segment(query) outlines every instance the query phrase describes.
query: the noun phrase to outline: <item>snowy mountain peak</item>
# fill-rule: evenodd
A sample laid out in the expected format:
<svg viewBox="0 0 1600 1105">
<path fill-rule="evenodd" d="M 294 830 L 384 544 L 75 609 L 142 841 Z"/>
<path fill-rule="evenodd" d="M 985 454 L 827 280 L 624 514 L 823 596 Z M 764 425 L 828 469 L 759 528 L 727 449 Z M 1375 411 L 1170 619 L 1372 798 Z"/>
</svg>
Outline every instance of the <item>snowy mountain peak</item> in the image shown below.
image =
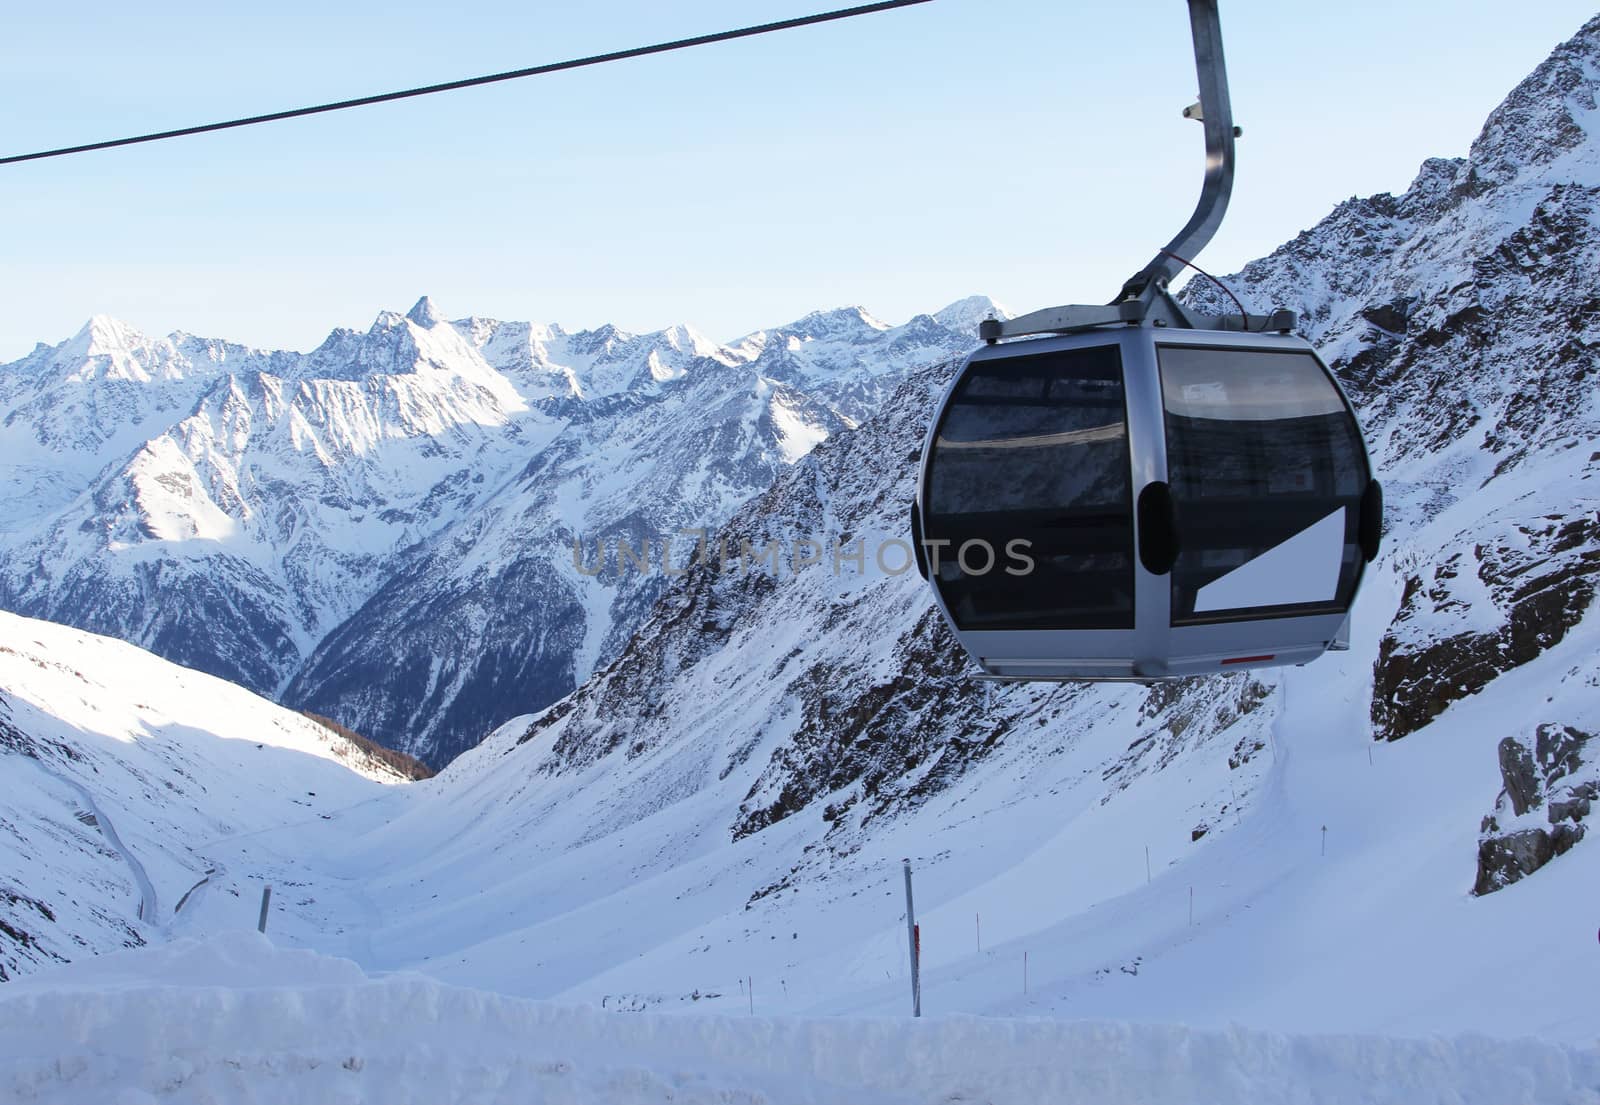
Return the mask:
<svg viewBox="0 0 1600 1105">
<path fill-rule="evenodd" d="M 933 314 L 934 320 L 949 329 L 975 336 L 978 324 L 989 318 L 1005 319 L 1013 316 L 1013 312 L 986 295 L 971 295 L 958 300 Z"/>
<path fill-rule="evenodd" d="M 178 333 L 169 338 L 150 337 L 123 321 L 102 313 L 92 316 L 73 337 L 52 347 L 41 342 L 29 356 L 4 368 L 34 378 L 34 386 L 49 390 L 68 382 L 79 385 L 87 381 L 100 381 L 114 385 L 167 383 L 191 380 L 200 384 L 215 377 L 216 364 L 229 357 L 244 358 L 255 354 L 247 348 Z M 138 420 L 138 411 L 124 411 L 124 420 Z M 64 401 L 77 402 L 81 396 Z"/>
<path fill-rule="evenodd" d="M 156 364 L 172 370 L 175 351 L 170 341 L 149 337 L 124 321 L 105 314 L 96 314 L 70 339 L 57 348 L 50 360 L 70 372 L 86 372 L 112 379 L 150 380 Z"/>
<path fill-rule="evenodd" d="M 423 295 L 410 310 L 405 317 L 412 322 L 419 326 L 430 329 L 444 321 L 429 296 Z"/>
<path fill-rule="evenodd" d="M 1424 161 L 1407 191 L 1400 199 L 1401 203 L 1413 210 L 1434 210 L 1448 199 L 1467 163 L 1465 159 L 1434 157 Z"/>
<path fill-rule="evenodd" d="M 1597 91 L 1600 87 L 1600 16 L 1596 16 L 1553 52 L 1531 75 L 1518 85 L 1490 115 L 1472 147 L 1470 161 L 1477 176 L 1488 184 L 1501 185 L 1559 163 L 1576 153 L 1579 163 L 1592 170 L 1600 170 L 1600 158 L 1594 138 L 1600 131 L 1600 110 L 1597 106 Z"/>
<path fill-rule="evenodd" d="M 839 308 L 811 312 L 787 326 L 778 329 L 806 340 L 842 340 L 872 332 L 882 332 L 890 329 L 890 325 L 873 316 L 858 304 Z"/>
<path fill-rule="evenodd" d="M 660 332 L 660 340 L 674 351 L 700 357 L 709 357 L 731 363 L 730 351 L 721 346 L 690 325 L 679 323 L 670 326 Z"/>
<path fill-rule="evenodd" d="M 143 336 L 121 320 L 105 314 L 95 314 L 87 321 L 75 337 L 86 342 L 86 353 L 113 353 L 126 351 L 131 345 L 140 343 Z"/>
<path fill-rule="evenodd" d="M 574 352 L 587 355 L 596 355 L 610 352 L 618 345 L 632 340 L 634 336 L 610 323 L 604 323 L 597 328 L 579 331 L 569 336 L 568 346 Z"/>
</svg>

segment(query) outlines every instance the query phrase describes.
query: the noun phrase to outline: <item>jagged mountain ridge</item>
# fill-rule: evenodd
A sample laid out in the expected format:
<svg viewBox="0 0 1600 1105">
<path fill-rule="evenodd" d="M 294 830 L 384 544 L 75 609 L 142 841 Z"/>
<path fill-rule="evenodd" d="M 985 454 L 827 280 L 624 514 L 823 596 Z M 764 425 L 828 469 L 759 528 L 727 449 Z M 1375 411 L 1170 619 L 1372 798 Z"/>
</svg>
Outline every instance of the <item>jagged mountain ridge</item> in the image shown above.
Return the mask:
<svg viewBox="0 0 1600 1105">
<path fill-rule="evenodd" d="M 176 660 L 315 710 L 441 764 L 507 716 L 552 702 L 617 649 L 660 586 L 646 576 L 585 576 L 571 569 L 570 541 L 582 535 L 645 537 L 717 522 L 825 436 L 855 423 L 905 371 L 971 345 L 975 319 L 999 308 L 979 297 L 891 328 L 853 307 L 823 313 L 722 346 L 682 325 L 645 335 L 473 318 L 447 322 L 425 296 L 406 316 L 384 311 L 366 333 L 338 329 L 311 354 L 267 353 L 181 335 L 154 340 L 100 317 L 69 341 L 0 368 L 0 461 L 12 509 L 0 545 L 0 602 L 10 609 L 122 637 Z"/>
</svg>

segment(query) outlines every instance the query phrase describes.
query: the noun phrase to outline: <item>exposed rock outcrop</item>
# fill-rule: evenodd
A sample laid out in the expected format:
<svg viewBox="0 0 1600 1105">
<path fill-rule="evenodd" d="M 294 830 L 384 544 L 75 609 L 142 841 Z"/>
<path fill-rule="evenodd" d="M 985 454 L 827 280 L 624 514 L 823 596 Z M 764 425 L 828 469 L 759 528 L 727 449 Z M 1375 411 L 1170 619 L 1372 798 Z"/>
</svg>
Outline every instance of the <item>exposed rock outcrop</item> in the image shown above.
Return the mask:
<svg viewBox="0 0 1600 1105">
<path fill-rule="evenodd" d="M 1508 737 L 1501 741 L 1498 750 L 1500 767 L 1506 796 L 1510 800 L 1514 814 L 1520 816 L 1541 803 L 1541 789 L 1535 770 L 1532 752 L 1515 738 Z"/>
<path fill-rule="evenodd" d="M 1549 518 L 1509 525 L 1499 532 L 1479 532 L 1470 548 L 1434 563 L 1431 571 L 1416 570 L 1407 576 L 1401 604 L 1374 666 L 1373 723 L 1377 739 L 1398 740 L 1428 724 L 1454 701 L 1481 690 L 1498 675 L 1530 661 L 1559 642 L 1578 623 L 1593 602 L 1600 571 L 1600 520 L 1589 513 L 1569 518 Z M 1464 612 L 1467 590 L 1486 591 L 1502 621 L 1497 629 L 1439 633 Z"/>
<path fill-rule="evenodd" d="M 1503 788 L 1493 814 L 1485 818 L 1479 845 L 1477 878 L 1472 892 L 1477 895 L 1491 893 L 1530 875 L 1577 844 L 1587 833 L 1583 823 L 1600 791 L 1600 766 L 1592 754 L 1600 745 L 1589 746 L 1593 735 L 1569 726 L 1549 723 L 1537 726 L 1531 748 L 1527 742 L 1510 736 L 1501 741 L 1498 751 Z M 1545 825 L 1539 824 L 1539 810 L 1546 810 Z"/>
</svg>

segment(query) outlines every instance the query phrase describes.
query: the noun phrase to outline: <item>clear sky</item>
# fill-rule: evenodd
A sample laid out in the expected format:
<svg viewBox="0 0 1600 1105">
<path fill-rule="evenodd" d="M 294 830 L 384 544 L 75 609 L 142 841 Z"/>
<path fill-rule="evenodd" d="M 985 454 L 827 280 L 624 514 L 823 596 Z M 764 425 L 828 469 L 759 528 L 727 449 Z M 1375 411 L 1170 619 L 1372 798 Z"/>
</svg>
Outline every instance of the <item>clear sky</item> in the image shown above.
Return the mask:
<svg viewBox="0 0 1600 1105">
<path fill-rule="evenodd" d="M 756 39 L 320 117 L 0 169 L 0 362 L 72 335 L 92 313 L 114 314 L 153 334 L 179 329 L 260 346 L 311 349 L 335 326 L 367 327 L 380 308 L 403 309 L 427 292 L 443 312 L 646 330 L 685 320 L 721 341 L 825 307 L 858 303 L 891 323 L 979 291 L 1018 309 L 1107 299 L 1187 218 L 1199 186 L 1201 129 L 1178 114 L 1196 92 L 1184 3 L 936 0 L 923 6 Z M 513 68 L 839 7 L 847 0 L 595 0 L 589 3 L 278 0 L 272 4 L 11 4 L 0 37 L 0 153 L 22 152 Z M 1244 128 L 1233 209 L 1201 264 L 1224 273 L 1271 249 L 1352 195 L 1405 189 L 1425 156 L 1464 154 L 1486 115 L 1520 79 L 1593 14 L 1595 0 L 1348 0 L 1337 5 L 1221 0 L 1236 119 Z"/>
</svg>

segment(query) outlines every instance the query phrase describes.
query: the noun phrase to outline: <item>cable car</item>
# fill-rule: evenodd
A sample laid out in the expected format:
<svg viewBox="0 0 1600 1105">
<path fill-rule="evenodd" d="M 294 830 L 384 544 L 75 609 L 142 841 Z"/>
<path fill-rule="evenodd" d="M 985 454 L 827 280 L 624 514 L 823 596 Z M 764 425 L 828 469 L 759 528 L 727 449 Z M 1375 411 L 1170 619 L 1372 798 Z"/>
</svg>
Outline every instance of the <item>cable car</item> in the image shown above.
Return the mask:
<svg viewBox="0 0 1600 1105">
<path fill-rule="evenodd" d="M 1383 504 L 1354 408 L 1311 344 L 1293 335 L 1293 312 L 1197 317 L 1168 293 L 1168 283 L 1214 234 L 1231 192 L 1234 138 L 1214 0 L 1190 0 L 1201 102 L 1184 112 L 1206 124 L 1207 174 L 1199 206 L 1185 229 L 1108 306 L 1055 308 L 981 326 L 986 345 L 968 357 L 946 391 L 927 434 L 911 524 L 918 566 L 957 638 L 989 678 L 1005 680 L 1153 680 L 1306 662 L 1348 645 L 1348 617 L 1366 565 L 1378 554 Z"/>
</svg>

